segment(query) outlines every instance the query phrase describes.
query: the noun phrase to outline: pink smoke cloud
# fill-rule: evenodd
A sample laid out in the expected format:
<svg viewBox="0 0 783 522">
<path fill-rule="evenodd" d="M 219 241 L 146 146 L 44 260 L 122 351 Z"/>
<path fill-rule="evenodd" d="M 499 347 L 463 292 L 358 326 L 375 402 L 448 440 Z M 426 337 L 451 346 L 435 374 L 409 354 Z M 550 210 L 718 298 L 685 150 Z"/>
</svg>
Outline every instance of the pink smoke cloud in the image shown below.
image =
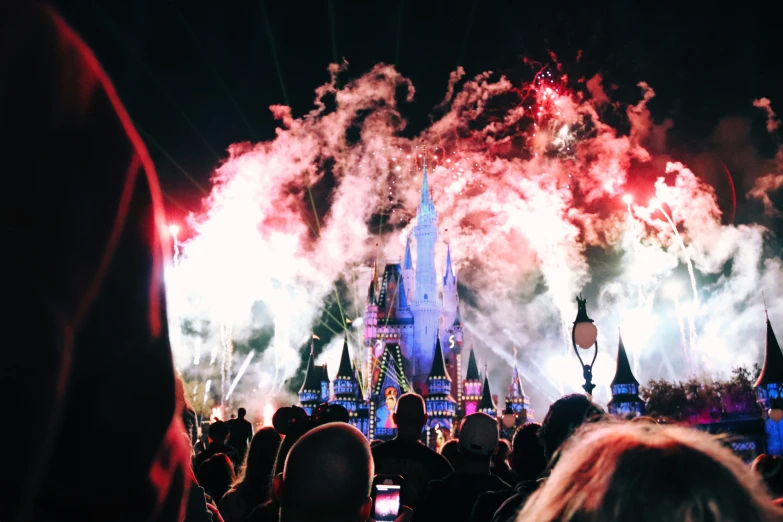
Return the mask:
<svg viewBox="0 0 783 522">
<path fill-rule="evenodd" d="M 510 377 L 511 345 L 522 347 L 520 365 L 528 390 L 541 407 L 560 393 L 578 389 L 580 377 L 556 372 L 561 360 L 575 366 L 568 331 L 576 311 L 574 296 L 590 285 L 597 290 L 598 302 L 588 305 L 598 324 L 602 353 L 596 373 L 598 400 L 607 400 L 618 324 L 643 380 L 664 376 L 682 378 L 679 333 L 669 302 L 660 295 L 662 286 L 684 269 L 684 258 L 670 224 L 645 201 L 623 204 L 622 195 L 641 187 L 664 202 L 701 280 L 699 307 L 693 311 L 695 337 L 685 349 L 704 356 L 711 343 L 721 348 L 711 367 L 707 361 L 701 371 L 718 371 L 759 358 L 760 337 L 739 355 L 762 322 L 758 283 L 783 278 L 780 259 L 763 257 L 764 227 L 723 225 L 714 190 L 682 163 L 670 162 L 660 169 L 652 151 L 661 148 L 668 123 L 656 128 L 647 105 L 655 91 L 642 81 L 639 102 L 624 109 L 631 131 L 625 136 L 600 119 L 598 108 L 610 102 L 597 75 L 587 82 L 590 97 L 571 91 L 559 68 L 538 70 L 530 83 L 518 86 L 505 77 L 486 72 L 465 80 L 462 69 L 451 74 L 439 119 L 415 137 L 407 137 L 396 93 L 409 102 L 416 93 L 412 84 L 391 66 L 381 64 L 340 88 L 336 79 L 346 65 L 330 67 L 330 81 L 316 89 L 313 111 L 297 119 L 286 106 L 271 107 L 281 125 L 272 141 L 231 147 L 229 157 L 215 172 L 212 191 L 201 214 L 191 217 L 195 235 L 183 247 L 182 263 L 172 275 L 171 298 L 182 317 L 214 330 L 219 323 L 232 323 L 236 339 L 248 338 L 259 327 L 272 326 L 275 333 L 269 347 L 247 372 L 254 385 L 277 386 L 296 372 L 301 360 L 297 349 L 307 340 L 326 302 L 334 299 L 337 281 L 350 289 L 349 301 L 339 303 L 349 318 L 361 317 L 377 243 L 385 260 L 400 260 L 419 197 L 420 173 L 425 153 L 442 235 L 436 254 L 437 267 L 444 264 L 447 240 L 460 278 L 463 316 L 482 359 L 488 360 L 494 389 L 503 391 Z M 190 360 L 195 340 L 186 338 L 176 355 L 180 365 Z M 334 341 L 321 358 L 336 368 L 340 345 Z M 350 330 L 353 350 L 361 345 L 360 330 Z M 659 181 L 639 174 L 636 164 L 656 173 Z M 717 335 L 728 320 L 735 321 L 726 336 Z M 783 300 L 776 298 L 769 309 L 783 312 Z M 335 97 L 331 111 L 323 101 L 326 95 Z"/>
</svg>

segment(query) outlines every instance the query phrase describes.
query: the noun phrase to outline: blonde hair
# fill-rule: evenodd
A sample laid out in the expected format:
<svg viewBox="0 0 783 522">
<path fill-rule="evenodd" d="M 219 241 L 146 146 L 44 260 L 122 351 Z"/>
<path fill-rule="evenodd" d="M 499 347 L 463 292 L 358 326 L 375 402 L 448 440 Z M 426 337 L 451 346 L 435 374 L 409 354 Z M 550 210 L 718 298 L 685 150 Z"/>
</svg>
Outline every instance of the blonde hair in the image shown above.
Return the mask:
<svg viewBox="0 0 783 522">
<path fill-rule="evenodd" d="M 664 520 L 676 522 L 769 522 L 783 520 L 783 510 L 774 505 L 757 476 L 736 456 L 713 437 L 695 430 L 671 426 L 656 426 L 645 423 L 604 423 L 583 426 L 565 446 L 561 457 L 544 485 L 529 500 L 517 518 L 517 522 L 585 522 L 612 521 L 657 522 Z"/>
</svg>

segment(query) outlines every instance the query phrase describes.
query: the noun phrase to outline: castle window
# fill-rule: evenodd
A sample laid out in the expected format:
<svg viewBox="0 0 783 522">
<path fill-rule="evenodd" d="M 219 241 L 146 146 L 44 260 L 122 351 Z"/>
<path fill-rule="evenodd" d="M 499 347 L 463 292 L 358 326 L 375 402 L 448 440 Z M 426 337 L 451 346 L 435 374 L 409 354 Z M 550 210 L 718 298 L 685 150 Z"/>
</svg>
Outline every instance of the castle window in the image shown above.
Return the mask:
<svg viewBox="0 0 783 522">
<path fill-rule="evenodd" d="M 428 298 L 428 294 L 425 293 L 424 295 L 424 299 L 427 300 Z"/>
</svg>

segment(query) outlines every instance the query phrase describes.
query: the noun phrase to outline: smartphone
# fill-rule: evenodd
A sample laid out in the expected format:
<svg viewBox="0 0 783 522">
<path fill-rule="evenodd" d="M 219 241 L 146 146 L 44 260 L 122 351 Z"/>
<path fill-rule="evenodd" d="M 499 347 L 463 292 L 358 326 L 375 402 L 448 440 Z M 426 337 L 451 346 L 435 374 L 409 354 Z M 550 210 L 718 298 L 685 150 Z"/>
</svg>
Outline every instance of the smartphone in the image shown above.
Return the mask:
<svg viewBox="0 0 783 522">
<path fill-rule="evenodd" d="M 403 477 L 396 475 L 377 475 L 373 482 L 373 519 L 377 522 L 393 522 L 397 517 L 400 510 L 400 496 L 403 483 Z"/>
</svg>

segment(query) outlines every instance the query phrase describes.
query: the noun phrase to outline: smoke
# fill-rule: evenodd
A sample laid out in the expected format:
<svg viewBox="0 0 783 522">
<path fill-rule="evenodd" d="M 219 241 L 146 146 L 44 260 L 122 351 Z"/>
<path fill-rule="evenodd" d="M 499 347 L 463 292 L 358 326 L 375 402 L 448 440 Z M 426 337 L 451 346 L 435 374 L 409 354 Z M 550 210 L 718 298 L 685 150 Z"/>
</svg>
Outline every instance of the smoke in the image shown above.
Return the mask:
<svg viewBox="0 0 783 522">
<path fill-rule="evenodd" d="M 600 76 L 574 82 L 555 70 L 541 69 L 523 86 L 488 71 L 467 80 L 461 68 L 452 74 L 434 123 L 413 138 L 407 137 L 400 107 L 414 98 L 414 86 L 391 66 L 381 65 L 339 88 L 336 80 L 345 65 L 330 67 L 331 80 L 317 89 L 313 111 L 295 119 L 287 106 L 270 108 L 281 124 L 270 142 L 235 144 L 213 176 L 213 187 L 201 213 L 190 218 L 193 237 L 183 244 L 179 265 L 168 273 L 173 320 L 186 327 L 174 345 L 178 367 L 194 367 L 194 352 L 219 341 L 220 325 L 229 324 L 236 343 L 252 343 L 263 331 L 268 333 L 234 394 L 245 397 L 273 394 L 291 400 L 284 383 L 301 372 L 303 353 L 314 327 L 324 319 L 340 335 L 347 316 L 352 354 L 361 361 L 361 320 L 372 261 L 379 256 L 391 262 L 401 258 L 417 205 L 424 155 L 439 217 L 440 240 L 436 253 L 437 266 L 444 267 L 447 240 L 458 272 L 463 319 L 480 361 L 488 363 L 493 392 L 503 397 L 511 376 L 512 346 L 520 347 L 518 362 L 527 392 L 540 411 L 562 393 L 579 390 L 582 374 L 570 343 L 570 326 L 576 314 L 575 295 L 586 292 L 588 311 L 599 327 L 599 355 L 595 365 L 596 399 L 605 401 L 613 374 L 619 326 L 641 382 L 660 377 L 686 379 L 690 372 L 710 375 L 762 360 L 764 331 L 761 291 L 765 289 L 772 321 L 783 316 L 783 267 L 778 252 L 764 250 L 770 232 L 761 224 L 724 225 L 714 189 L 684 165 L 659 155 L 669 123 L 654 125 L 647 104 L 656 95 L 649 85 L 639 82 L 639 102 L 625 107 L 609 99 Z M 760 198 L 769 212 L 773 207 L 767 193 L 783 185 L 780 173 L 758 178 L 748 197 Z M 693 261 L 699 296 L 681 293 L 678 308 L 662 289 L 676 285 L 690 289 L 684 256 Z M 315 349 L 334 375 L 339 360 L 342 334 Z M 685 314 L 694 324 L 695 336 L 689 340 L 680 336 L 679 314 Z M 678 230 L 686 248 L 683 252 L 667 219 L 649 200 L 656 197 Z M 601 117 L 608 112 L 625 123 L 622 132 Z M 197 368 L 209 373 L 208 358 L 202 356 Z M 627 193 L 635 199 L 629 206 L 621 200 Z M 236 369 L 245 357 L 238 354 L 233 362 Z M 767 101 L 768 120 L 777 123 Z"/>
</svg>

